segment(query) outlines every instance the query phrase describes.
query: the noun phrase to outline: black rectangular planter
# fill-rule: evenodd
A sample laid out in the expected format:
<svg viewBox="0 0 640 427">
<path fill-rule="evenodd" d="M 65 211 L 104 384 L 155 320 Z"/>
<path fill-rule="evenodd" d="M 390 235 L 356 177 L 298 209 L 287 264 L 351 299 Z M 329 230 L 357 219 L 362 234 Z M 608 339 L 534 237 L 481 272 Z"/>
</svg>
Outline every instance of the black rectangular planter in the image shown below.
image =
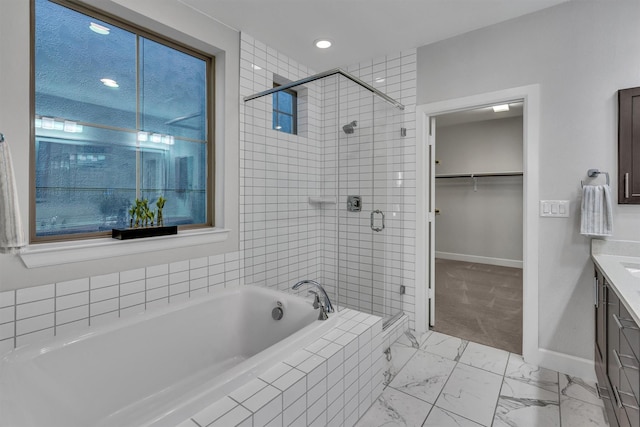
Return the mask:
<svg viewBox="0 0 640 427">
<path fill-rule="evenodd" d="M 151 237 L 167 235 L 172 235 L 177 234 L 177 226 L 165 226 L 161 227 L 152 227 L 138 228 L 116 229 L 112 229 L 112 238 L 121 240 L 125 240 L 139 238 Z"/>
</svg>

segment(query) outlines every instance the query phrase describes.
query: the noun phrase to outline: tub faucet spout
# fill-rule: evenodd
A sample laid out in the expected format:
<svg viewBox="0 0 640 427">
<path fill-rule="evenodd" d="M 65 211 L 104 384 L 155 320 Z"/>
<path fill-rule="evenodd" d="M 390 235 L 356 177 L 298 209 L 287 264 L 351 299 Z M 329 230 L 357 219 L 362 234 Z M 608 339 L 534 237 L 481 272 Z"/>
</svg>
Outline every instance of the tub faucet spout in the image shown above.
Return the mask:
<svg viewBox="0 0 640 427">
<path fill-rule="evenodd" d="M 328 318 L 327 313 L 333 313 L 334 309 L 328 295 L 322 286 L 318 282 L 308 279 L 300 281 L 293 285 L 292 289 L 297 290 L 303 285 L 309 285 L 314 287 L 316 291 L 311 290 L 310 293 L 313 293 L 315 296 L 314 304 L 314 308 L 320 308 L 320 319 L 325 320 Z"/>
</svg>

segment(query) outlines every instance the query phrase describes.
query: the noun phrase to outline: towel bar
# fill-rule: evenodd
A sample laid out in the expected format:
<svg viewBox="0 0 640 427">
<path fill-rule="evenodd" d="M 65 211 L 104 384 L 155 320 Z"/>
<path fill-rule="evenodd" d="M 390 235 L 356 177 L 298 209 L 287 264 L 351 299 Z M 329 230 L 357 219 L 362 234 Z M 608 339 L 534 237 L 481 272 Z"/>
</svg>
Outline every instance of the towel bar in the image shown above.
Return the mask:
<svg viewBox="0 0 640 427">
<path fill-rule="evenodd" d="M 610 180 L 609 173 L 607 172 L 602 172 L 597 169 L 590 169 L 587 171 L 587 175 L 592 178 L 597 176 L 600 174 L 605 174 L 606 180 L 606 185 L 609 186 L 610 184 Z M 584 182 L 581 179 L 581 187 L 585 186 Z"/>
</svg>

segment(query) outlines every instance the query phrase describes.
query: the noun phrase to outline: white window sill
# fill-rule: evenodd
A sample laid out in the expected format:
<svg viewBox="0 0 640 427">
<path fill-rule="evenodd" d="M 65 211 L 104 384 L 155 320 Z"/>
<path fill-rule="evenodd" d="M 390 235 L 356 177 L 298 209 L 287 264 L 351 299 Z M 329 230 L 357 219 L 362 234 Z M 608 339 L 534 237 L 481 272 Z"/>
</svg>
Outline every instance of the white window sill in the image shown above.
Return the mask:
<svg viewBox="0 0 640 427">
<path fill-rule="evenodd" d="M 210 228 L 194 230 L 181 231 L 176 235 L 126 240 L 122 241 L 110 238 L 105 238 L 67 242 L 47 243 L 30 245 L 20 253 L 20 257 L 27 268 L 35 268 L 86 261 L 97 260 L 161 250 L 166 250 L 203 244 L 207 244 L 225 241 L 228 237 L 231 230 Z"/>
</svg>

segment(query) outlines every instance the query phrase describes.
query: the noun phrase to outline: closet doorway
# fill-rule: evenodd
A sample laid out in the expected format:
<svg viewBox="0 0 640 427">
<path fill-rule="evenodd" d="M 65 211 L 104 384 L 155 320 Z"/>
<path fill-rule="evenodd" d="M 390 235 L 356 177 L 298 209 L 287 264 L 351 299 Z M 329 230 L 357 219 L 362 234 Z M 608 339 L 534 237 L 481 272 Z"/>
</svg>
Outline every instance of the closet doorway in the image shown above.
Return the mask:
<svg viewBox="0 0 640 427">
<path fill-rule="evenodd" d="M 435 320 L 433 330 L 522 355 L 523 276 L 523 101 L 510 101 L 499 106 L 494 105 L 439 115 L 435 119 L 435 181 L 434 190 L 435 212 L 434 222 L 435 248 L 434 276 L 435 288 Z"/>
</svg>

